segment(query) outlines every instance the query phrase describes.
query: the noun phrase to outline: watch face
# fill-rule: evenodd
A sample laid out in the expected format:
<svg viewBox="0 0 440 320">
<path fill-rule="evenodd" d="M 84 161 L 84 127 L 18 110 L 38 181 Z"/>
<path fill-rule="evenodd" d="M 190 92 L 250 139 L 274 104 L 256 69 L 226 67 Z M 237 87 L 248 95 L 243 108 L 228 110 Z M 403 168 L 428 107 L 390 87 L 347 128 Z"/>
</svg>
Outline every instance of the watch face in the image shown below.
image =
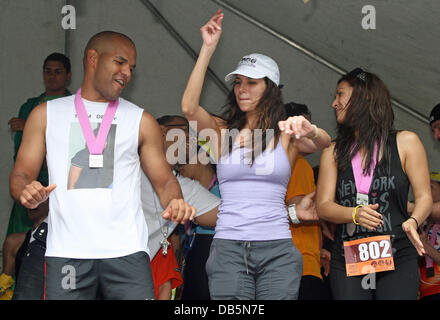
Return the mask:
<svg viewBox="0 0 440 320">
<path fill-rule="evenodd" d="M 301 223 L 300 222 L 296 215 L 296 211 L 295 204 L 292 204 L 288 206 L 288 214 L 292 223 L 295 224 Z"/>
</svg>

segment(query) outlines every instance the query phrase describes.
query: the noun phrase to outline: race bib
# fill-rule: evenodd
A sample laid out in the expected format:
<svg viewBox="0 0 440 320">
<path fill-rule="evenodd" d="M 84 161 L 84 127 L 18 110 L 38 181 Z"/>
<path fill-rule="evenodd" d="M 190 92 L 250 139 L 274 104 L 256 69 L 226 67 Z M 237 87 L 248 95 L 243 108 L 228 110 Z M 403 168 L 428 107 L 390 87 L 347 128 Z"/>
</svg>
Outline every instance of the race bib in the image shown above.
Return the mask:
<svg viewBox="0 0 440 320">
<path fill-rule="evenodd" d="M 347 276 L 353 276 L 364 275 L 370 273 L 394 270 L 394 259 L 393 259 L 391 243 L 389 235 L 384 235 L 382 236 L 376 236 L 344 242 L 344 248 Z"/>
</svg>

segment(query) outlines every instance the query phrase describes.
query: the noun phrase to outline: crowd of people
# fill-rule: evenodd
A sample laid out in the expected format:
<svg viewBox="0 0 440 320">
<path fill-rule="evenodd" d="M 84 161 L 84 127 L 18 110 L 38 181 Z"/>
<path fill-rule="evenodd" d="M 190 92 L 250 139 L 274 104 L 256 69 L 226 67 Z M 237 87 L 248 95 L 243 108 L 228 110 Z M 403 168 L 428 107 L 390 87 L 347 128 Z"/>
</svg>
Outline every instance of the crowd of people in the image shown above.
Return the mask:
<svg viewBox="0 0 440 320">
<path fill-rule="evenodd" d="M 0 277 L 0 300 L 104 299 L 259 300 L 440 299 L 440 257 L 439 230 L 440 173 L 430 172 L 424 145 L 415 132 L 395 129 L 390 94 L 385 84 L 376 74 L 357 68 L 341 77 L 335 85 L 334 107 L 337 128 L 335 138 L 312 122 L 312 114 L 307 105 L 283 101 L 278 64 L 271 58 L 258 53 L 246 54 L 225 78 L 232 86 L 222 113 L 215 116 L 199 105 L 207 69 L 222 35 L 223 14 L 220 9 L 201 29 L 202 46 L 182 97 L 180 111 L 155 119 L 144 109 L 120 97 L 136 65 L 136 46 L 130 38 L 120 33 L 105 30 L 91 37 L 84 51 L 84 77 L 80 88 L 73 94 L 66 88 L 72 75 L 69 57 L 59 53 L 50 54 L 43 63 L 44 93 L 27 101 L 8 123 L 15 134 L 14 167 L 10 176 L 10 189 L 14 202 L 3 247 L 3 268 Z M 433 108 L 429 117 L 434 139 L 440 142 L 440 104 Z M 321 151 L 320 165 L 312 168 L 304 156 Z M 410 187 L 414 197 L 408 198 Z"/>
</svg>

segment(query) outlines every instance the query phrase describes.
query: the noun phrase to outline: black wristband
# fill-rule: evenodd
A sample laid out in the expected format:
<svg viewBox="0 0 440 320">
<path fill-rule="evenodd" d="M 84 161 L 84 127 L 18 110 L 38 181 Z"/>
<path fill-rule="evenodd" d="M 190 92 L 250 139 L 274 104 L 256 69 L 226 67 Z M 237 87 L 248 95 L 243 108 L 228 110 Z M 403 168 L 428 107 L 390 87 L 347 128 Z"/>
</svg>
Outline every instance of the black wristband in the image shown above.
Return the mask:
<svg viewBox="0 0 440 320">
<path fill-rule="evenodd" d="M 417 224 L 417 228 L 419 228 L 419 226 L 418 222 L 414 217 L 410 216 L 409 219 L 413 219 L 416 223 Z"/>
</svg>

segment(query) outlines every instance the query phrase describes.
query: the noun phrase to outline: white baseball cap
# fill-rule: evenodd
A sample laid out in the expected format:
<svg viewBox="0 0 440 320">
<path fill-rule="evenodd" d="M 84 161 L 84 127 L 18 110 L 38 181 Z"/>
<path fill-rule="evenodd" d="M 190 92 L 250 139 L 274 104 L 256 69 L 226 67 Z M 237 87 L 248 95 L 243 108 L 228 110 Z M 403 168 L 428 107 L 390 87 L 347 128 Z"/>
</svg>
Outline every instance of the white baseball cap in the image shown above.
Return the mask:
<svg viewBox="0 0 440 320">
<path fill-rule="evenodd" d="M 271 58 L 267 56 L 257 53 L 253 53 L 245 56 L 238 62 L 237 69 L 225 76 L 225 81 L 229 81 L 237 74 L 245 76 L 251 78 L 255 79 L 259 79 L 267 77 L 272 81 L 278 86 L 280 82 L 280 75 L 278 66 L 276 62 Z"/>
</svg>

